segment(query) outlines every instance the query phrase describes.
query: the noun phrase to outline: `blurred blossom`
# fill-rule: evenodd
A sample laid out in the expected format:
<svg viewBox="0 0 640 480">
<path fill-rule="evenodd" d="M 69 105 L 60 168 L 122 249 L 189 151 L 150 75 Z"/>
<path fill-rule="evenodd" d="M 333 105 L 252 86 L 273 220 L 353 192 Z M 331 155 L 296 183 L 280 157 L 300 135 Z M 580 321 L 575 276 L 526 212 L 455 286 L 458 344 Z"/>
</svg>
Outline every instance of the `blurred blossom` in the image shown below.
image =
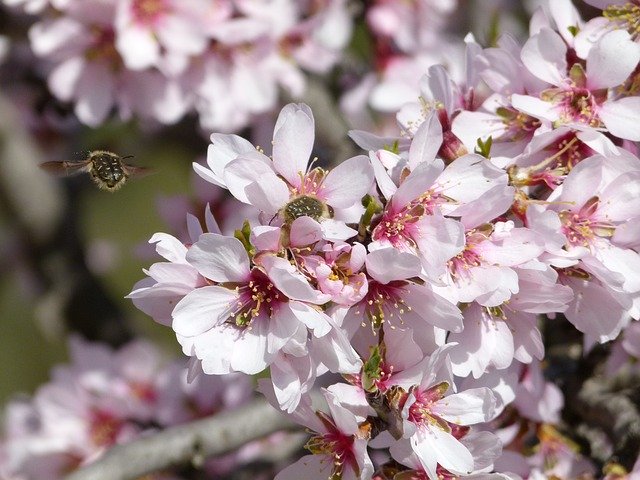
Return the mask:
<svg viewBox="0 0 640 480">
<path fill-rule="evenodd" d="M 33 397 L 17 399 L 9 403 L 4 413 L 4 433 L 0 446 L 0 475 L 8 479 L 33 478 L 59 479 L 80 466 L 95 461 L 110 446 L 127 442 L 163 426 L 175 425 L 240 406 L 252 397 L 252 388 L 248 378 L 235 375 L 222 378 L 201 376 L 188 383 L 185 361 L 170 361 L 155 347 L 145 341 L 135 341 L 115 351 L 105 346 L 73 338 L 70 343 L 72 363 L 55 367 L 50 382 L 41 386 Z M 237 466 L 238 459 L 249 461 L 262 451 L 259 447 L 241 457 L 234 455 L 225 457 L 225 472 L 233 465 Z M 209 472 L 215 476 L 220 472 L 213 463 Z M 180 478 L 172 475 L 152 478 Z"/>
<path fill-rule="evenodd" d="M 336 64 L 350 38 L 352 27 L 346 0 L 295 1 L 281 0 L 266 3 L 252 0 L 183 0 L 98 0 L 89 2 L 81 0 L 29 1 L 3 0 L 5 4 L 38 15 L 29 33 L 32 49 L 47 68 L 49 89 L 59 100 L 73 104 L 75 113 L 81 122 L 94 127 L 104 123 L 114 110 L 123 121 L 135 116 L 143 120 L 169 124 L 175 123 L 190 111 L 197 111 L 203 129 L 233 131 L 246 126 L 262 113 L 271 111 L 277 104 L 280 86 L 296 97 L 304 92 L 306 84 L 304 71 L 326 73 Z"/>
</svg>

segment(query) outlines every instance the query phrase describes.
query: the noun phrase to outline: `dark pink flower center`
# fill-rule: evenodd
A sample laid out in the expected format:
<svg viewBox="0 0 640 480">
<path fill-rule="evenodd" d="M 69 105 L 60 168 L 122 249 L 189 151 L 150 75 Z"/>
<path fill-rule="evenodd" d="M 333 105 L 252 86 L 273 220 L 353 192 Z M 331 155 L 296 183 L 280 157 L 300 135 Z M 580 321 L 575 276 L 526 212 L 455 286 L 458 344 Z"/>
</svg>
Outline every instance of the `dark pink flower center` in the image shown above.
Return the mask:
<svg viewBox="0 0 640 480">
<path fill-rule="evenodd" d="M 157 392 L 153 385 L 149 383 L 145 382 L 131 382 L 129 385 L 132 395 L 136 398 L 146 403 L 152 404 L 156 402 L 157 398 Z"/>
<path fill-rule="evenodd" d="M 599 128 L 602 124 L 597 113 L 599 107 L 597 99 L 589 89 L 572 85 L 567 88 L 555 88 L 547 90 L 542 94 L 542 99 L 554 103 L 560 111 L 560 123 L 579 123 Z"/>
<path fill-rule="evenodd" d="M 505 132 L 500 136 L 498 140 L 503 141 L 516 141 L 531 137 L 541 124 L 541 121 L 524 113 L 509 108 L 499 107 L 496 112 L 501 118 L 506 128 Z"/>
<path fill-rule="evenodd" d="M 91 45 L 84 54 L 88 61 L 100 61 L 109 64 L 113 70 L 120 68 L 122 64 L 121 58 L 115 47 L 115 31 L 109 26 L 97 26 L 97 25 L 92 28 L 93 40 Z"/>
<path fill-rule="evenodd" d="M 559 213 L 559 217 L 562 223 L 561 231 L 567 239 L 568 243 L 572 246 L 581 246 L 588 247 L 596 237 L 611 237 L 615 231 L 615 227 L 613 224 L 599 220 L 594 217 L 598 207 L 599 201 L 599 197 L 591 197 L 579 211 L 570 211 L 566 210 Z"/>
<path fill-rule="evenodd" d="M 160 17 L 161 17 L 169 11 L 169 6 L 166 0 L 134 0 L 132 4 L 132 11 L 133 17 L 137 23 L 145 25 L 151 25 L 157 22 Z"/>
<path fill-rule="evenodd" d="M 387 240 L 396 248 L 413 248 L 416 246 L 414 238 L 420 236 L 419 226 L 418 222 L 427 215 L 432 215 L 438 206 L 447 203 L 454 201 L 433 187 L 424 193 L 399 210 L 395 209 L 392 203 L 388 204 L 378 224 L 374 229 L 372 235 L 373 240 Z"/>
<path fill-rule="evenodd" d="M 394 281 L 384 284 L 371 280 L 368 287 L 368 293 L 361 302 L 356 305 L 356 314 L 360 315 L 363 310 L 371 322 L 374 328 L 380 327 L 384 322 L 391 323 L 396 317 L 402 324 L 402 316 L 406 311 L 410 311 L 411 307 L 406 304 L 403 298 L 405 294 L 405 288 L 408 282 L 400 281 Z"/>
<path fill-rule="evenodd" d="M 100 447 L 113 445 L 114 444 L 123 425 L 123 422 L 114 415 L 106 411 L 97 409 L 91 413 L 90 424 L 90 436 L 94 444 Z"/>
<path fill-rule="evenodd" d="M 393 365 L 390 365 L 383 361 L 382 361 L 379 367 L 379 377 L 374 380 L 374 382 L 378 390 L 383 393 L 386 392 L 390 385 L 393 385 L 390 383 L 394 368 Z"/>
<path fill-rule="evenodd" d="M 471 269 L 483 265 L 484 261 L 481 256 L 476 247 L 482 242 L 487 240 L 488 236 L 475 230 L 466 231 L 466 242 L 463 251 L 448 261 L 449 270 L 454 280 L 469 277 Z"/>
<path fill-rule="evenodd" d="M 323 423 L 327 426 L 329 431 L 325 434 L 313 436 L 304 447 L 314 454 L 328 455 L 332 458 L 333 466 L 331 479 L 340 479 L 346 466 L 358 473 L 359 469 L 353 449 L 354 436 L 343 434 L 328 418 L 324 418 Z"/>
<path fill-rule="evenodd" d="M 416 224 L 424 215 L 426 210 L 421 206 L 417 206 L 410 208 L 406 208 L 396 213 L 389 210 L 385 211 L 379 223 L 374 229 L 372 235 L 373 240 L 388 240 L 395 248 L 410 247 L 415 247 L 415 241 L 411 238 L 418 233 Z"/>
<path fill-rule="evenodd" d="M 288 301 L 287 297 L 278 290 L 265 273 L 255 267 L 251 270 L 249 282 L 237 288 L 239 296 L 232 308 L 230 316 L 237 326 L 248 326 L 254 318 L 261 316 L 272 317 L 280 305 Z"/>
<path fill-rule="evenodd" d="M 446 431 L 450 433 L 451 429 L 447 422 L 441 419 L 432 412 L 433 405 L 443 398 L 450 385 L 446 382 L 442 382 L 425 390 L 416 389 L 413 393 L 415 400 L 409 408 L 408 420 L 419 426 L 426 423 L 434 424 Z"/>
</svg>

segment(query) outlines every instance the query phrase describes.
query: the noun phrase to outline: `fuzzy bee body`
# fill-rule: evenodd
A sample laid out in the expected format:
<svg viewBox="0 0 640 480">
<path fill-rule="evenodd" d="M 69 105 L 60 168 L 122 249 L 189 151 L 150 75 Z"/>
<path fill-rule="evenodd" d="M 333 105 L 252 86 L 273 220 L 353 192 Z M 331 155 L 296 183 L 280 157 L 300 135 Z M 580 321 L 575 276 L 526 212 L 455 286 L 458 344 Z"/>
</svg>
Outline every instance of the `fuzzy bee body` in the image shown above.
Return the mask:
<svg viewBox="0 0 640 480">
<path fill-rule="evenodd" d="M 55 174 L 73 175 L 85 172 L 89 174 L 92 179 L 100 189 L 112 192 L 116 191 L 124 185 L 130 176 L 137 176 L 150 172 L 145 168 L 126 164 L 123 160 L 130 157 L 122 157 L 114 153 L 107 151 L 98 150 L 89 153 L 88 157 L 84 160 L 76 162 L 64 161 L 56 161 L 46 162 L 40 165 L 43 169 Z"/>
</svg>

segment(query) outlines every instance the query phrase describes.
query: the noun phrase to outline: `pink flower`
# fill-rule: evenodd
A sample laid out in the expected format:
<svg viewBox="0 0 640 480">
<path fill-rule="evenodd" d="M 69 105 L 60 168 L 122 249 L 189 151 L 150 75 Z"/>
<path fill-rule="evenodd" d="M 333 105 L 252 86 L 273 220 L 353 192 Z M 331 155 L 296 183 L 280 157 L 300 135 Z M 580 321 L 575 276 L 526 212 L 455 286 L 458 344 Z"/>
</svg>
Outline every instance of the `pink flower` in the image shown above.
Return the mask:
<svg viewBox="0 0 640 480">
<path fill-rule="evenodd" d="M 470 451 L 458 438 L 463 436 L 466 431 L 465 426 L 488 421 L 495 417 L 495 398 L 489 388 L 477 388 L 458 393 L 447 394 L 453 384 L 451 376 L 447 347 L 443 347 L 432 354 L 424 363 L 424 374 L 419 385 L 410 392 L 403 408 L 404 428 L 404 439 L 400 443 L 408 442 L 430 479 L 434 480 L 438 478 L 437 470 L 438 465 L 452 473 L 462 475 L 470 474 L 474 469 L 474 458 Z"/>
<path fill-rule="evenodd" d="M 590 50 L 587 58 L 585 71 L 579 63 L 569 66 L 566 59 L 567 48 L 561 37 L 551 29 L 542 29 L 539 33 L 530 38 L 522 49 L 522 61 L 532 74 L 556 87 L 541 92 L 539 98 L 513 94 L 512 99 L 513 106 L 524 113 L 559 124 L 578 124 L 596 128 L 605 128 L 612 134 L 620 138 L 632 140 L 640 140 L 640 130 L 636 126 L 638 122 L 637 113 L 640 109 L 640 98 L 634 97 L 616 98 L 610 89 L 624 83 L 636 67 L 640 58 L 640 45 L 631 42 L 628 33 L 620 30 L 608 33 Z"/>
<path fill-rule="evenodd" d="M 366 260 L 367 273 L 371 277 L 367 294 L 361 302 L 350 308 L 345 317 L 344 324 L 349 332 L 358 336 L 362 335 L 358 330 L 365 324 L 362 319 L 368 320 L 372 332 L 384 326 L 385 331 L 396 329 L 404 330 L 408 329 L 414 331 L 414 340 L 426 352 L 430 352 L 434 337 L 433 327 L 449 331 L 459 331 L 461 327 L 461 314 L 457 307 L 431 289 L 429 284 L 415 281 L 421 270 L 420 263 L 414 255 L 391 248 L 383 248 L 369 253 Z"/>
<path fill-rule="evenodd" d="M 444 279 L 446 287 L 437 287 L 436 291 L 456 302 L 477 302 L 483 306 L 494 307 L 501 305 L 519 291 L 518 276 L 514 268 L 533 260 L 545 250 L 533 231 L 525 228 L 515 228 L 512 221 L 493 224 L 480 224 L 466 231 L 466 242 L 464 250 L 448 261 L 448 272 Z"/>
<path fill-rule="evenodd" d="M 211 285 L 196 289 L 182 299 L 172 313 L 174 329 L 187 354 L 198 356 L 206 373 L 221 374 L 236 371 L 252 374 L 260 372 L 274 360 L 278 351 L 285 347 L 289 341 L 302 335 L 306 343 L 307 327 L 317 336 L 326 335 L 332 327 L 326 315 L 312 306 L 325 303 L 329 297 L 314 289 L 302 275 L 285 259 L 268 254 L 254 258 L 252 263 L 241 242 L 236 239 L 209 233 L 202 236 L 188 251 L 186 258 Z"/>
<path fill-rule="evenodd" d="M 316 280 L 319 290 L 326 294 L 331 295 L 331 301 L 340 305 L 351 306 L 362 300 L 368 291 L 368 282 L 365 273 L 361 271 L 363 269 L 366 255 L 366 248 L 361 244 L 355 241 L 353 245 L 341 242 L 332 244 L 328 243 L 323 246 L 318 254 L 310 255 L 301 255 L 298 261 L 301 268 L 308 272 Z M 302 217 L 293 222 L 294 224 L 300 220 L 306 217 Z"/>
<path fill-rule="evenodd" d="M 309 398 L 305 398 L 291 415 L 295 421 L 307 427 L 314 434 L 304 447 L 311 452 L 276 475 L 276 480 L 298 479 L 323 480 L 330 478 L 340 478 L 358 480 L 369 480 L 373 474 L 373 465 L 367 452 L 367 445 L 370 433 L 366 428 L 360 428 L 360 424 L 365 420 L 351 405 L 342 403 L 343 397 L 339 397 L 331 388 L 322 391 L 327 402 L 329 413 L 313 410 Z M 260 381 L 260 391 L 274 404 L 273 395 L 267 382 Z"/>
<path fill-rule="evenodd" d="M 427 275 L 435 278 L 443 273 L 447 261 L 459 253 L 463 247 L 463 225 L 459 222 L 443 217 L 440 212 L 453 216 L 472 217 L 487 209 L 497 208 L 496 215 L 502 213 L 511 202 L 513 188 L 506 186 L 507 178 L 504 172 L 494 167 L 485 159 L 476 155 L 464 155 L 445 168 L 442 160 L 434 159 L 435 151 L 429 149 L 429 127 L 426 121 L 416 133 L 409 152 L 408 166 L 413 169 L 410 174 L 403 176 L 402 183 L 397 187 L 383 167 L 382 158 L 387 162 L 399 161 L 393 153 L 381 151 L 371 157 L 378 184 L 387 202 L 382 216 L 372 232 L 373 248 L 388 246 L 417 254 L 422 258 Z M 486 195 L 488 191 L 492 192 L 491 196 Z"/>
<path fill-rule="evenodd" d="M 272 221 L 278 216 L 280 222 L 290 223 L 301 216 L 308 216 L 317 221 L 330 220 L 334 217 L 338 220 L 352 220 L 348 217 L 350 208 L 356 206 L 369 190 L 373 182 L 373 171 L 367 158 L 363 156 L 354 157 L 343 162 L 330 172 L 318 167 L 308 171 L 308 163 L 314 143 L 314 120 L 310 108 L 303 104 L 289 104 L 283 108 L 276 123 L 273 140 L 273 160 L 251 147 L 249 143 L 236 137 L 216 137 L 208 157 L 209 170 L 195 167 L 197 172 L 213 183 L 226 186 L 236 198 L 257 208 L 262 212 L 265 223 Z"/>
<path fill-rule="evenodd" d="M 505 309 L 486 309 L 475 303 L 473 303 L 464 310 L 464 329 L 459 333 L 453 333 L 449 336 L 448 341 L 458 343 L 449 350 L 454 374 L 458 376 L 465 377 L 471 374 L 476 378 L 480 377 L 491 367 L 500 370 L 508 368 L 515 359 L 524 363 L 531 363 L 535 357 L 540 361 L 544 355 L 544 347 L 541 334 L 537 327 L 537 317 L 533 314 L 529 313 L 509 311 Z"/>
<path fill-rule="evenodd" d="M 137 70 L 161 66 L 162 57 L 174 57 L 171 62 L 180 62 L 186 67 L 188 57 L 202 54 L 209 45 L 209 29 L 218 22 L 223 21 L 232 14 L 232 8 L 228 0 L 217 0 L 213 2 L 206 0 L 123 0 L 118 3 L 114 24 L 117 38 L 116 46 L 127 68 Z"/>
</svg>

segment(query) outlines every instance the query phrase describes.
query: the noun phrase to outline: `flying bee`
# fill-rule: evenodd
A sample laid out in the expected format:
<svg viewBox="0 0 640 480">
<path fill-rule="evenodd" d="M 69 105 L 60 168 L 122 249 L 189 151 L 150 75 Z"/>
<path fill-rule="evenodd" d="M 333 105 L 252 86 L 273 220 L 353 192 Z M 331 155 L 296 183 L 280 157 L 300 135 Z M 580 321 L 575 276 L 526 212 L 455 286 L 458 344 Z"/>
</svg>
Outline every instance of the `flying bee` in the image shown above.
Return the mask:
<svg viewBox="0 0 640 480">
<path fill-rule="evenodd" d="M 138 176 L 150 173 L 150 169 L 129 165 L 123 161 L 133 156 L 128 156 L 122 157 L 114 153 L 107 151 L 97 150 L 89 153 L 85 160 L 77 161 L 51 161 L 40 164 L 41 168 L 47 171 L 55 174 L 74 175 L 86 172 L 90 175 L 93 180 L 100 189 L 112 192 L 116 191 L 124 185 L 129 177 L 134 176 Z"/>
</svg>

